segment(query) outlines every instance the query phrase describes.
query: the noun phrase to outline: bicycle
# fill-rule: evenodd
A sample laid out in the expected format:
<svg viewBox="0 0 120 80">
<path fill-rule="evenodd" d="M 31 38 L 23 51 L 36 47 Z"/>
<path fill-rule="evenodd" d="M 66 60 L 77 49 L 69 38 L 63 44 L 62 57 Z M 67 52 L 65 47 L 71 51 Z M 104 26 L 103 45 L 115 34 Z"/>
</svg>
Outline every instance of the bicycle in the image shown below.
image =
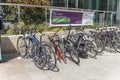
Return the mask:
<svg viewBox="0 0 120 80">
<path fill-rule="evenodd" d="M 41 34 L 40 36 L 40 40 L 39 40 L 35 37 L 35 33 L 33 33 L 33 30 L 36 30 L 36 28 L 28 29 L 30 28 L 26 29 L 21 29 L 21 33 L 22 31 L 23 33 L 22 32 L 23 36 L 20 36 L 17 41 L 17 52 L 18 52 L 20 56 L 24 58 L 24 57 L 29 56 L 34 59 L 33 60 L 33 61 L 35 65 L 36 66 L 41 69 L 44 68 L 45 64 L 46 66 L 47 59 L 47 55 L 45 45 L 44 46 L 45 42 L 44 43 L 43 45 L 42 41 L 41 43 L 42 37 L 44 34 Z M 27 36 L 26 38 L 25 33 L 27 30 L 29 32 L 29 36 Z M 22 55 L 21 51 L 24 52 Z M 25 51 L 22 51 L 23 48 Z"/>
<path fill-rule="evenodd" d="M 59 45 L 58 35 L 55 33 L 60 32 L 58 31 L 62 28 L 60 28 L 51 36 L 48 35 L 48 38 L 50 42 L 51 42 L 53 47 L 54 47 L 54 50 L 57 56 L 57 60 L 59 60 L 61 62 L 62 59 L 66 64 L 66 61 L 64 53 L 61 49 Z"/>
<path fill-rule="evenodd" d="M 53 46 L 54 46 L 57 57 L 57 61 L 58 60 L 61 62 L 60 60 L 62 59 L 66 64 L 66 59 L 64 59 L 68 57 L 66 56 L 67 54 L 68 53 L 70 57 L 71 60 L 77 64 L 81 63 L 80 62 L 80 58 L 79 60 L 78 54 L 74 48 L 73 44 L 72 43 L 69 38 L 70 33 L 70 29 L 66 37 L 62 37 L 61 39 L 61 37 L 57 35 L 57 31 L 58 33 L 61 28 L 60 28 L 51 36 L 53 37 L 49 37 L 50 42 L 52 42 Z"/>
<path fill-rule="evenodd" d="M 93 37 L 89 34 L 84 32 L 82 27 L 82 31 L 81 29 L 78 33 L 76 30 L 77 33 L 76 34 L 72 34 L 71 37 L 71 41 L 73 42 L 75 49 L 79 52 L 79 56 L 84 58 L 88 58 L 88 56 L 93 57 L 91 58 L 95 58 L 98 54 L 96 42 Z"/>
<path fill-rule="evenodd" d="M 78 54 L 78 53 L 75 48 L 74 45 L 71 40 L 71 26 L 70 25 L 67 27 L 68 33 L 66 36 L 64 36 L 61 38 L 62 40 L 60 45 L 62 45 L 65 55 L 66 55 L 67 52 L 70 56 L 70 59 L 75 63 L 78 65 L 79 65 L 80 61 Z"/>
<path fill-rule="evenodd" d="M 109 29 L 111 30 L 103 29 L 100 31 L 104 34 L 101 35 L 102 37 L 103 42 L 104 46 L 104 51 L 105 49 L 105 48 L 112 49 L 113 49 L 118 52 L 120 52 L 119 47 L 120 49 L 120 42 L 119 41 L 120 39 L 115 30 Z M 103 30 L 104 30 L 104 31 L 103 32 Z"/>
</svg>

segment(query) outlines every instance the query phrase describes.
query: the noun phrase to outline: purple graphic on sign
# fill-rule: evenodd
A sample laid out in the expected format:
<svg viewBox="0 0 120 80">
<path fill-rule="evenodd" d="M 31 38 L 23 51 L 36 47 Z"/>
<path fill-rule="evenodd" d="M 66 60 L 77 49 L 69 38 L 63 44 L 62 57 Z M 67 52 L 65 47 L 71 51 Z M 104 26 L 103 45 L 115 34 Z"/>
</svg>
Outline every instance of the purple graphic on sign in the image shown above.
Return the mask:
<svg viewBox="0 0 120 80">
<path fill-rule="evenodd" d="M 70 11 L 67 10 L 67 11 L 53 10 L 52 12 L 51 19 L 52 17 L 51 22 L 51 23 L 56 25 L 59 24 L 82 24 L 82 22 L 83 12 L 78 12 L 74 11 L 76 12 Z"/>
</svg>

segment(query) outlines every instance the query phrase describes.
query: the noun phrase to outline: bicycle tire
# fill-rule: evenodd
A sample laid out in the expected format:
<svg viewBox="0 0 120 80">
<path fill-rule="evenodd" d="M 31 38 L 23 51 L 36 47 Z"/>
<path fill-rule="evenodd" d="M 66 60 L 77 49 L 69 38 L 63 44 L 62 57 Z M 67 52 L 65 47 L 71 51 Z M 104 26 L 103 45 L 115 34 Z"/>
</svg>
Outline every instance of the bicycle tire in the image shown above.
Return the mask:
<svg viewBox="0 0 120 80">
<path fill-rule="evenodd" d="M 47 64 L 45 64 L 49 67 L 47 68 L 51 70 L 55 69 L 57 63 L 55 51 L 53 46 L 51 46 L 53 45 L 49 43 L 45 43 L 44 45 L 46 49 L 47 53 L 46 51 L 47 55 Z"/>
<path fill-rule="evenodd" d="M 118 51 L 116 52 L 120 53 L 120 38 L 118 37 L 115 38 L 115 43 L 113 44 L 115 51 Z"/>
<path fill-rule="evenodd" d="M 79 57 L 79 53 L 77 51 L 74 47 L 73 43 L 69 40 L 67 40 L 66 44 L 67 46 L 65 47 L 69 50 L 67 50 L 69 55 L 70 55 L 71 60 L 75 63 L 79 65 L 80 61 Z"/>
<path fill-rule="evenodd" d="M 42 46 L 33 46 L 32 50 L 33 49 L 32 51 L 35 51 L 33 53 L 35 54 L 33 58 L 33 61 L 36 67 L 40 68 L 38 69 L 43 69 L 45 66 L 47 62 L 47 57 L 46 50 L 44 45 L 40 45 Z M 40 49 L 37 49 L 38 48 Z"/>
<path fill-rule="evenodd" d="M 75 50 L 71 51 L 70 52 L 70 56 L 73 62 L 75 62 L 78 66 L 80 62 L 80 60 L 78 54 L 79 53 Z"/>
<path fill-rule="evenodd" d="M 27 48 L 26 47 L 27 45 L 25 41 L 24 37 L 20 36 L 19 38 L 18 36 L 17 43 L 17 51 L 18 55 L 24 58 L 25 58 L 25 57 L 27 54 Z"/>
<path fill-rule="evenodd" d="M 93 58 L 97 56 L 98 52 L 97 51 L 96 43 L 91 41 L 87 41 L 87 47 L 89 52 L 87 53 L 89 57 Z"/>
<path fill-rule="evenodd" d="M 98 38 L 97 39 L 96 37 L 95 42 L 97 46 L 97 55 L 103 52 L 104 50 L 104 43 L 102 42 L 103 41 Z"/>
<path fill-rule="evenodd" d="M 65 55 L 66 51 L 64 45 L 65 45 L 64 42 L 63 43 L 60 39 L 56 42 L 58 42 L 58 49 L 60 50 L 62 59 L 66 65 L 67 61 L 66 63 L 67 60 L 66 59 L 66 53 Z"/>
<path fill-rule="evenodd" d="M 29 57 L 32 58 L 34 57 L 33 52 L 34 52 L 33 49 L 34 51 L 34 46 L 31 40 L 30 41 L 28 36 L 26 39 L 28 39 L 27 48 L 27 52 Z"/>
</svg>

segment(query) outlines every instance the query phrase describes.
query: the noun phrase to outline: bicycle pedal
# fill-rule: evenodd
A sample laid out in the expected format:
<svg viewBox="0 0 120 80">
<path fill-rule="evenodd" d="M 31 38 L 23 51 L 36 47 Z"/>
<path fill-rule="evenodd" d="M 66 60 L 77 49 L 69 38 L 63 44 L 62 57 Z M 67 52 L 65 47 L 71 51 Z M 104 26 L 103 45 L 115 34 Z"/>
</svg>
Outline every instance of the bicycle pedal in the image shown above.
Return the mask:
<svg viewBox="0 0 120 80">
<path fill-rule="evenodd" d="M 31 59 L 31 57 L 29 56 L 25 56 L 25 59 Z"/>
<path fill-rule="evenodd" d="M 92 58 L 97 59 L 96 55 L 95 57 Z"/>
<path fill-rule="evenodd" d="M 118 51 L 114 51 L 115 55 L 117 52 Z"/>
<path fill-rule="evenodd" d="M 61 62 L 60 58 L 58 61 L 61 63 Z"/>
<path fill-rule="evenodd" d="M 48 59 L 52 59 L 53 58 L 49 55 L 48 54 Z"/>
<path fill-rule="evenodd" d="M 64 59 L 65 64 L 67 64 L 67 59 Z"/>
<path fill-rule="evenodd" d="M 64 61 L 65 64 L 68 64 L 66 63 L 68 62 Z"/>
<path fill-rule="evenodd" d="M 65 58 L 65 54 L 61 54 L 61 57 L 64 58 Z"/>
</svg>

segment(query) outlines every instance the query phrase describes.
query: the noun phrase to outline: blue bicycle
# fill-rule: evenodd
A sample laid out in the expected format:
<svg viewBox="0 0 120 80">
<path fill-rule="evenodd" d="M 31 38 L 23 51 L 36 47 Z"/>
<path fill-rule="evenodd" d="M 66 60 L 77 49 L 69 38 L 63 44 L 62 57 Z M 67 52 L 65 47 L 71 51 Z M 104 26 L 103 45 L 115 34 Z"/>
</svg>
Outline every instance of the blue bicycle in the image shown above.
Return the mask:
<svg viewBox="0 0 120 80">
<path fill-rule="evenodd" d="M 27 56 L 28 57 L 29 55 L 32 59 L 33 57 L 33 59 L 35 66 L 36 66 L 41 69 L 44 68 L 45 64 L 46 66 L 47 60 L 47 54 L 45 46 L 46 43 L 44 42 L 43 44 L 42 40 L 42 36 L 45 34 L 41 34 L 40 37 L 40 39 L 38 40 L 35 35 L 36 34 L 32 32 L 36 30 L 36 28 L 31 28 L 33 29 L 21 29 L 21 31 L 23 35 L 24 36 L 20 36 L 17 41 L 17 51 L 20 56 L 24 58 Z M 24 33 L 29 32 L 28 36 L 26 36 L 26 34 Z"/>
</svg>

